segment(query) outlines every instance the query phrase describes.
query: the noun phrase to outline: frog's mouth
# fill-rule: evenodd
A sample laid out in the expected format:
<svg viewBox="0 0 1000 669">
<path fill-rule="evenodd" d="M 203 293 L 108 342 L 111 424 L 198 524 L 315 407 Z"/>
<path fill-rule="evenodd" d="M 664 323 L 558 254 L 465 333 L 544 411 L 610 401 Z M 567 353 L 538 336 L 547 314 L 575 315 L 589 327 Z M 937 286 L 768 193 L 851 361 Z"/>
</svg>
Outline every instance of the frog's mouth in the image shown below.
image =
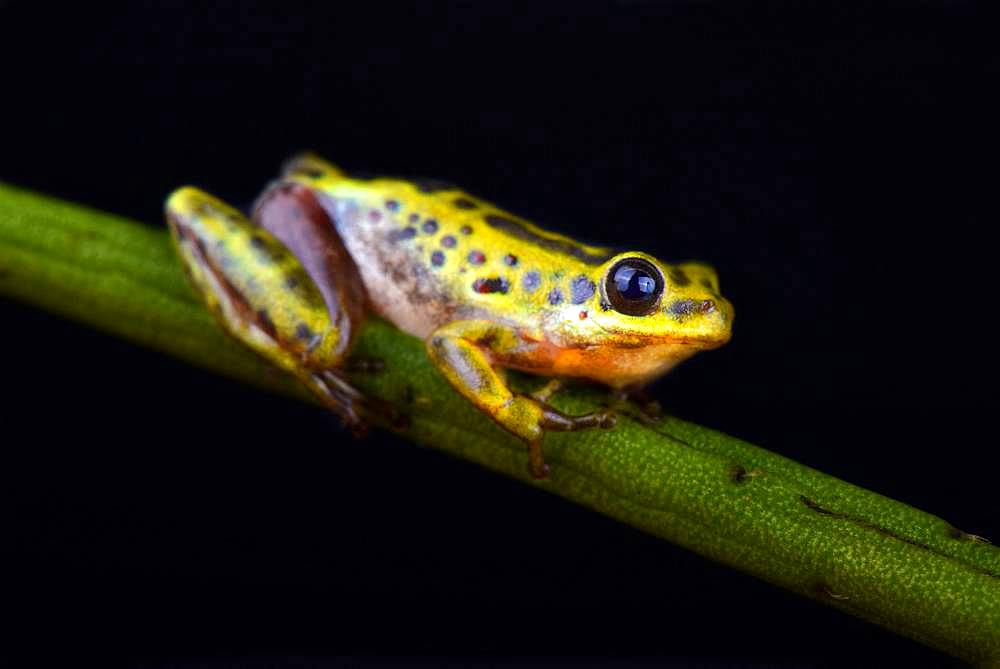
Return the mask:
<svg viewBox="0 0 1000 669">
<path fill-rule="evenodd" d="M 596 313 L 591 320 L 609 339 L 601 345 L 625 349 L 634 349 L 662 345 L 686 346 L 702 350 L 716 348 L 728 342 L 731 337 L 731 308 L 717 311 L 717 318 L 721 319 L 721 324 L 710 325 L 705 323 L 689 332 L 683 332 L 683 322 L 677 324 L 682 331 L 666 334 L 657 333 L 645 328 L 629 328 L 612 325 Z"/>
</svg>

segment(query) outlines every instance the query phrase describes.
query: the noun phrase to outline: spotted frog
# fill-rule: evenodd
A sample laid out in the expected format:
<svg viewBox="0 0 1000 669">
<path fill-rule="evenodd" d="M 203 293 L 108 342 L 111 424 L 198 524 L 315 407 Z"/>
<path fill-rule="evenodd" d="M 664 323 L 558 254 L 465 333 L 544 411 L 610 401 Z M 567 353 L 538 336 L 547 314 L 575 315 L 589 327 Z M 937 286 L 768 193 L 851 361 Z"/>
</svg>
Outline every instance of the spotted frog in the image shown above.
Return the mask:
<svg viewBox="0 0 1000 669">
<path fill-rule="evenodd" d="M 640 251 L 619 252 L 584 244 L 540 228 L 443 182 L 352 176 L 312 154 L 295 157 L 255 204 L 251 218 L 194 187 L 178 188 L 166 202 L 166 218 L 189 278 L 228 332 L 257 352 L 297 377 L 350 426 L 363 425 L 359 410 L 367 401 L 344 376 L 344 362 L 365 314 L 372 311 L 425 342 L 428 358 L 456 390 L 480 410 L 527 444 L 531 469 L 537 478 L 547 473 L 541 445 L 544 432 L 612 427 L 616 418 L 609 409 L 570 417 L 546 403 L 561 379 L 574 377 L 597 381 L 619 391 L 642 386 L 700 350 L 716 348 L 730 339 L 734 308 L 720 294 L 715 270 L 701 263 L 668 264 Z M 504 380 L 504 367 L 550 377 L 554 380 L 532 396 L 513 392 Z"/>
</svg>

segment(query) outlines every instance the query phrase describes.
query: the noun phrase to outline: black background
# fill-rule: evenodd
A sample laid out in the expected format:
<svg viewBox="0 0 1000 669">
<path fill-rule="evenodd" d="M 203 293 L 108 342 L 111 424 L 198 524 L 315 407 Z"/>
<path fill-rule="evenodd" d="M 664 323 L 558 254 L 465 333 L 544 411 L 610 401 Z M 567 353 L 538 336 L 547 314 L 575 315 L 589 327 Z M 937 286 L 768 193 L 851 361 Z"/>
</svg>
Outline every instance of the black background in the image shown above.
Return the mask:
<svg viewBox="0 0 1000 669">
<path fill-rule="evenodd" d="M 889 3 L 865 12 L 812 3 L 639 2 L 441 3 L 305 6 L 133 3 L 84 9 L 1 1 L 0 179 L 159 225 L 163 197 L 177 185 L 194 182 L 237 204 L 248 204 L 286 156 L 307 147 L 352 170 L 446 178 L 507 208 L 587 241 L 644 249 L 667 259 L 701 258 L 715 265 L 738 314 L 732 344 L 691 361 L 654 387 L 668 410 L 940 515 L 969 532 L 1000 538 L 992 366 L 997 162 L 990 143 L 997 117 L 990 104 L 997 80 L 992 18 L 973 3 Z M 264 395 L 8 301 L 2 308 L 3 400 L 0 458 L 0 654 L 17 662 L 98 654 L 109 662 L 377 654 L 649 657 L 677 663 L 950 664 L 945 656 L 737 573 L 553 497 L 383 434 L 354 443 L 322 412 Z"/>
</svg>

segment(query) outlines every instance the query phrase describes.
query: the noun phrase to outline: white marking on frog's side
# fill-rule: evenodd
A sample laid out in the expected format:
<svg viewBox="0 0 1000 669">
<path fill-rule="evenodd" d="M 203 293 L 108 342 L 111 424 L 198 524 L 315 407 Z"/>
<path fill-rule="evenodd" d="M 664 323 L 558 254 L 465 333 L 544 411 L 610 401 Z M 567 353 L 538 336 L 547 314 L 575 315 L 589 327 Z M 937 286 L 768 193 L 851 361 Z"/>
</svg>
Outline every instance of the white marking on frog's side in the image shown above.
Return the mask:
<svg viewBox="0 0 1000 669">
<path fill-rule="evenodd" d="M 369 209 L 350 200 L 338 198 L 332 202 L 323 202 L 328 212 L 333 212 L 334 225 L 358 268 L 373 310 L 405 332 L 424 339 L 442 324 L 454 319 L 454 306 L 444 293 L 444 288 L 435 276 L 426 269 L 422 259 L 407 239 L 392 239 L 392 233 L 398 231 L 399 223 L 391 216 L 383 216 L 374 221 L 363 214 Z"/>
</svg>

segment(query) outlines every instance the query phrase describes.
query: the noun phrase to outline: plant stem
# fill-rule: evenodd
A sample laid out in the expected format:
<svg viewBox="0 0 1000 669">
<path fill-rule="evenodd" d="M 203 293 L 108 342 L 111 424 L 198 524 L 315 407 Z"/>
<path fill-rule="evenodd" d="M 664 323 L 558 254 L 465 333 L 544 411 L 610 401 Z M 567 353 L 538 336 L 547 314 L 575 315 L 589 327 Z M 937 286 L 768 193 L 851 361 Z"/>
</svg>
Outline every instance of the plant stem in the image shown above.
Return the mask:
<svg viewBox="0 0 1000 669">
<path fill-rule="evenodd" d="M 530 478 L 525 448 L 451 390 L 428 361 L 422 343 L 375 319 L 360 334 L 354 351 L 387 362 L 385 371 L 355 375 L 352 380 L 366 392 L 391 402 L 412 419 L 404 434 L 412 440 L 450 453 L 564 497 L 647 532 L 982 666 L 1000 665 L 1000 550 L 936 517 L 826 475 L 729 436 L 670 417 L 651 428 L 623 415 L 615 430 L 547 435 L 545 447 L 551 476 L 541 483 Z M 307 400 L 310 396 L 296 383 L 225 336 L 188 287 L 165 232 L 93 210 L 0 184 L 0 295 L 13 297 L 239 380 Z M 572 414 L 595 409 L 604 398 L 593 389 L 570 389 L 555 396 L 554 405 Z"/>
</svg>

